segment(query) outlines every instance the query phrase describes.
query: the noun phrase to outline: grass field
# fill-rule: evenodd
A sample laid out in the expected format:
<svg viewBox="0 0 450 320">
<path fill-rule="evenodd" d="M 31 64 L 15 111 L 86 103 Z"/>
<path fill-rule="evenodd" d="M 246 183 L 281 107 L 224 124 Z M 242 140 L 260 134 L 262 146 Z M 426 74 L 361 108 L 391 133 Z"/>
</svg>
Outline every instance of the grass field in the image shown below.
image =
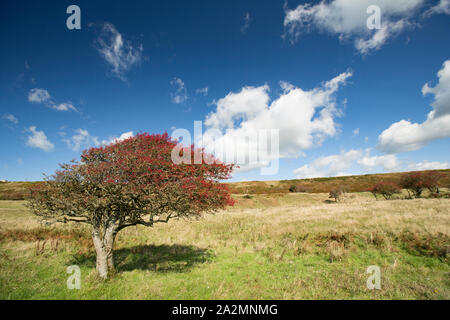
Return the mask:
<svg viewBox="0 0 450 320">
<path fill-rule="evenodd" d="M 248 198 L 235 194 L 238 201 L 235 207 L 195 220 L 178 220 L 152 228 L 138 227 L 127 228 L 119 233 L 115 251 L 117 274 L 107 281 L 100 281 L 95 272 L 95 255 L 88 229 L 77 225 L 43 225 L 26 210 L 23 201 L 0 201 L 0 299 L 450 299 L 450 199 L 424 199 L 377 201 L 368 193 L 349 193 L 342 203 L 329 202 L 327 194 L 293 193 L 286 194 L 254 195 Z M 77 264 L 81 269 L 81 290 L 68 290 L 66 284 L 67 278 L 66 267 Z M 366 286 L 368 275 L 366 270 L 372 264 L 381 268 L 381 290 L 369 290 Z"/>
</svg>

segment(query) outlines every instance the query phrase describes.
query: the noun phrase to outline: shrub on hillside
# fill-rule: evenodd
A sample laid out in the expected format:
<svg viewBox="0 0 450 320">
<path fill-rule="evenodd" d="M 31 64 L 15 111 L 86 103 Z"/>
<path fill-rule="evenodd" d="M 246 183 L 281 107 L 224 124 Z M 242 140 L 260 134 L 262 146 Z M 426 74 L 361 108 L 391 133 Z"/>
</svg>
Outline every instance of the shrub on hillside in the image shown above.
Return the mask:
<svg viewBox="0 0 450 320">
<path fill-rule="evenodd" d="M 423 182 L 423 186 L 429 190 L 432 194 L 439 194 L 439 182 L 444 176 L 444 175 L 438 172 L 432 172 L 434 171 L 430 172 L 423 173 L 423 179 L 422 177 Z"/>
<path fill-rule="evenodd" d="M 296 192 L 303 193 L 310 192 L 310 189 L 308 187 L 301 185 L 291 185 L 289 189 L 289 192 L 293 192 L 292 193 Z"/>
<path fill-rule="evenodd" d="M 443 176 L 441 173 L 433 171 L 429 172 L 416 172 L 404 174 L 401 179 L 400 183 L 401 187 L 408 190 L 408 192 L 412 192 L 416 198 L 420 197 L 425 189 L 428 189 L 432 194 L 439 193 L 439 181 Z"/>
<path fill-rule="evenodd" d="M 405 189 L 407 190 L 411 197 L 411 193 L 417 198 L 421 196 L 426 186 L 424 175 L 423 173 L 419 172 L 412 172 L 414 173 L 409 173 L 402 175 L 400 182 L 400 186 Z"/>
<path fill-rule="evenodd" d="M 343 189 L 339 187 L 332 189 L 329 194 L 329 198 L 334 198 L 336 202 L 340 201 L 341 200 L 344 193 Z"/>
<path fill-rule="evenodd" d="M 391 199 L 394 194 L 398 194 L 401 193 L 401 188 L 396 184 L 395 183 L 382 181 L 377 183 L 369 190 L 374 196 L 377 200 L 377 195 L 382 195 L 386 200 Z"/>
</svg>

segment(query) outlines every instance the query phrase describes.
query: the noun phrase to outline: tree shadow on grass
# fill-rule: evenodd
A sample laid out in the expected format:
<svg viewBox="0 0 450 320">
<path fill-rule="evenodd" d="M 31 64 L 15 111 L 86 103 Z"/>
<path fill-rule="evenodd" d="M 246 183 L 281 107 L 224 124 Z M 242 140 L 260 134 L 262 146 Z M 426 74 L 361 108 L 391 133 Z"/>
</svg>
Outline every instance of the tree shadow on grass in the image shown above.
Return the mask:
<svg viewBox="0 0 450 320">
<path fill-rule="evenodd" d="M 123 248 L 114 250 L 115 267 L 117 272 L 130 271 L 137 269 L 142 270 L 148 270 L 158 272 L 182 272 L 187 270 L 198 264 L 206 263 L 212 260 L 213 256 L 210 250 L 193 246 L 181 245 L 166 245 L 141 245 L 127 248 Z M 96 260 L 95 252 L 87 254 L 74 256 L 72 263 L 88 267 L 95 268 Z"/>
</svg>

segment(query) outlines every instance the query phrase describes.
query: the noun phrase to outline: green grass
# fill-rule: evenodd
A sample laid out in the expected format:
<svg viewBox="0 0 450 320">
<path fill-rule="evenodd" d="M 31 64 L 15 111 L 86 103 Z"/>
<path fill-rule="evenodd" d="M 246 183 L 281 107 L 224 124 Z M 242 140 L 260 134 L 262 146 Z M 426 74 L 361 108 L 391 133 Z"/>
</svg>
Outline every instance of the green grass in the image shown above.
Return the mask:
<svg viewBox="0 0 450 320">
<path fill-rule="evenodd" d="M 343 203 L 326 203 L 327 194 L 287 194 L 266 196 L 256 195 L 251 199 L 238 199 L 237 207 L 197 220 L 175 221 L 152 228 L 138 227 L 127 228 L 118 235 L 115 253 L 117 272 L 110 280 L 102 281 L 95 275 L 95 256 L 87 227 L 66 225 L 43 226 L 25 209 L 22 201 L 0 201 L 0 299 L 450 299 L 449 237 L 450 233 L 449 199 L 429 199 L 376 201 L 367 194 L 350 194 Z M 378 265 L 381 269 L 381 290 L 368 290 L 366 268 L 371 265 Z M 65 268 L 77 264 L 81 270 L 81 290 L 69 290 L 66 286 L 68 275 Z"/>
</svg>

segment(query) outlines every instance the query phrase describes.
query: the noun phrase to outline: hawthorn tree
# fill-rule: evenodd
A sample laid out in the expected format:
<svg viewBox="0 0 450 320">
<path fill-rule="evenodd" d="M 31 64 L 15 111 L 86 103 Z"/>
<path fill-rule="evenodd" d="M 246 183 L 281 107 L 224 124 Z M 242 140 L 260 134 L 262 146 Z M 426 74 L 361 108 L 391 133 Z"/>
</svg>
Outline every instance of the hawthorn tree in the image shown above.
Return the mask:
<svg viewBox="0 0 450 320">
<path fill-rule="evenodd" d="M 96 268 L 101 278 L 107 278 L 114 269 L 113 249 L 116 236 L 119 231 L 130 226 L 141 225 L 150 227 L 157 223 L 165 223 L 174 218 L 197 216 L 202 213 L 211 212 L 234 203 L 226 186 L 218 181 L 230 178 L 234 165 L 223 163 L 201 150 L 202 160 L 200 164 L 173 163 L 171 155 L 178 142 L 171 139 L 166 133 L 161 135 L 151 135 L 143 133 L 111 145 L 85 150 L 81 156 L 81 161 L 61 165 L 61 169 L 46 179 L 46 183 L 33 189 L 29 204 L 33 213 L 46 219 L 61 222 L 87 223 L 92 227 L 92 237 L 96 253 Z M 189 153 L 200 152 L 192 146 L 181 148 L 180 154 L 185 156 Z"/>
<path fill-rule="evenodd" d="M 416 198 L 419 198 L 422 194 L 423 191 L 426 187 L 424 182 L 424 178 L 423 173 L 419 172 L 413 172 L 411 173 L 407 173 L 403 175 L 402 176 L 400 180 L 400 186 L 405 189 L 407 190 L 411 198 L 411 193 L 409 192 L 412 192 Z"/>
<path fill-rule="evenodd" d="M 377 199 L 377 194 L 381 194 L 386 200 L 391 199 L 394 194 L 397 194 L 401 193 L 401 189 L 399 186 L 392 182 L 386 181 L 383 181 L 376 183 L 373 187 L 368 190 L 374 195 L 375 199 Z"/>
<path fill-rule="evenodd" d="M 404 188 L 413 193 L 416 198 L 420 197 L 425 189 L 427 189 L 433 194 L 439 194 L 439 182 L 441 178 L 444 178 L 442 174 L 436 171 L 429 171 L 427 172 L 415 172 L 404 174 L 401 179 L 400 184 Z"/>
<path fill-rule="evenodd" d="M 444 175 L 436 171 L 430 171 L 423 174 L 423 185 L 433 194 L 439 194 L 440 190 L 439 189 L 439 184 L 440 180 L 444 177 Z"/>
</svg>

